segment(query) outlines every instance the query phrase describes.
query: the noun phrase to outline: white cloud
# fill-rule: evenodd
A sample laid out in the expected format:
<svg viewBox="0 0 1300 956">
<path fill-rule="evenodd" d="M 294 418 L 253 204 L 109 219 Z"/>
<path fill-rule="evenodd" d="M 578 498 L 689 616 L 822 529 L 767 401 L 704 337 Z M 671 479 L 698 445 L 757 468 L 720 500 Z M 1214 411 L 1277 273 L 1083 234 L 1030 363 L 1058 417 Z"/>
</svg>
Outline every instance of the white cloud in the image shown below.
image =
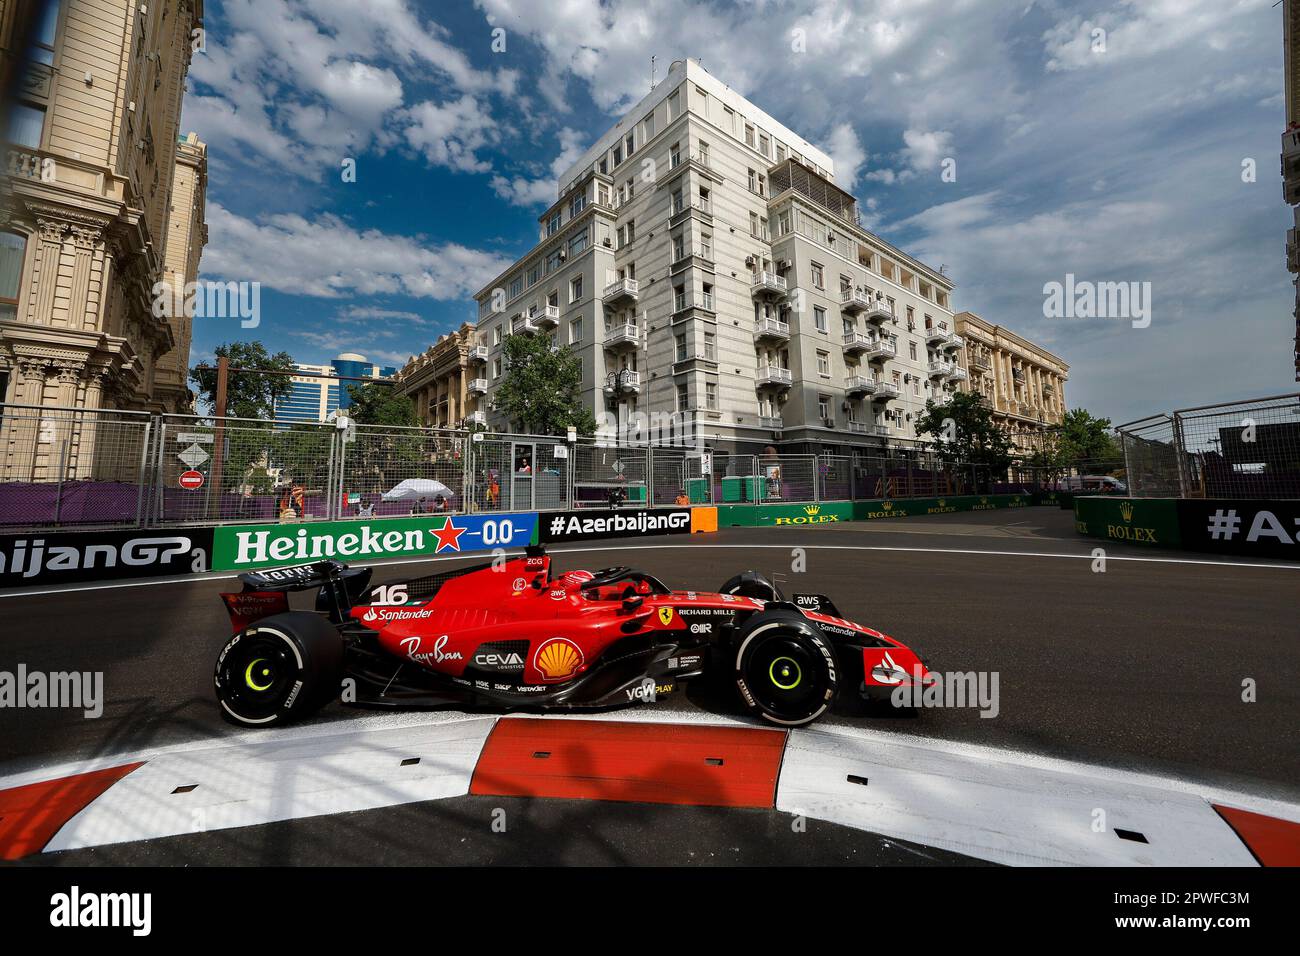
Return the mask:
<svg viewBox="0 0 1300 956">
<path fill-rule="evenodd" d="M 523 176 L 509 177 L 498 175 L 492 177 L 491 186 L 498 196 L 517 206 L 548 206 L 558 200 L 558 177 L 574 163 L 585 151 L 588 145 L 586 133 L 567 127 L 559 131 L 560 151 L 550 164 L 548 176 L 531 179 Z"/>
<path fill-rule="evenodd" d="M 459 99 L 441 104 L 426 100 L 405 111 L 403 117 L 407 124 L 403 132 L 406 141 L 432 164 L 468 172 L 485 172 L 491 169 L 490 163 L 478 157 L 478 151 L 499 138 L 495 123 L 488 111 L 471 96 L 465 95 Z"/>
<path fill-rule="evenodd" d="M 467 300 L 510 262 L 506 257 L 453 243 L 427 244 L 417 238 L 385 234 L 373 229 L 358 230 L 335 216 L 325 215 L 312 219 L 290 214 L 272 215 L 259 222 L 238 216 L 219 204 L 210 202 L 207 209 L 211 240 L 201 261 L 204 277 L 261 282 L 264 287 L 286 293 L 331 299 L 357 295 L 400 295 L 446 301 Z"/>
<path fill-rule="evenodd" d="M 948 131 L 928 131 L 908 129 L 903 132 L 904 148 L 902 152 L 905 160 L 913 172 L 920 174 L 936 169 L 942 159 L 953 156 L 953 134 Z"/>
<path fill-rule="evenodd" d="M 867 155 L 853 127 L 847 123 L 842 123 L 832 130 L 827 150 L 833 160 L 837 183 L 845 190 L 852 190 L 857 183 L 860 169 L 866 163 Z"/>
</svg>

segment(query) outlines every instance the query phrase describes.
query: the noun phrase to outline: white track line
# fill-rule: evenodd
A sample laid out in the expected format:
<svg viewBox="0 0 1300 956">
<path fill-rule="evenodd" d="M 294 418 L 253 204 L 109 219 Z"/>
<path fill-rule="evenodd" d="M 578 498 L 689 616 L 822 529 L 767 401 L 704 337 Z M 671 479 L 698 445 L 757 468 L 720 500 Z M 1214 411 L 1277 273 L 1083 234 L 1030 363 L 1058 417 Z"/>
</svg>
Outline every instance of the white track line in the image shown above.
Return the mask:
<svg viewBox="0 0 1300 956">
<path fill-rule="evenodd" d="M 754 543 L 718 544 L 666 544 L 600 545 L 548 548 L 548 554 L 583 554 L 593 552 L 659 550 L 677 550 L 681 548 L 753 550 L 762 549 L 790 550 L 795 547 L 811 550 L 824 550 L 1051 558 L 1089 561 L 1096 560 L 1092 554 L 973 549 L 856 545 L 814 544 L 793 542 L 789 544 Z M 162 578 L 136 582 L 108 582 L 61 588 L 45 588 L 20 592 L 0 591 L 0 598 L 36 597 L 48 595 L 164 585 L 185 584 L 236 579 L 239 572 Z M 1106 553 L 1106 561 L 1293 571 L 1300 571 L 1300 563 L 1259 563 L 1240 561 L 1131 556 Z M 357 563 L 369 567 L 380 567 L 474 559 L 490 556 L 493 552 L 483 551 L 440 557 L 421 557 Z M 523 555 L 522 549 L 506 549 L 506 555 Z"/>
</svg>

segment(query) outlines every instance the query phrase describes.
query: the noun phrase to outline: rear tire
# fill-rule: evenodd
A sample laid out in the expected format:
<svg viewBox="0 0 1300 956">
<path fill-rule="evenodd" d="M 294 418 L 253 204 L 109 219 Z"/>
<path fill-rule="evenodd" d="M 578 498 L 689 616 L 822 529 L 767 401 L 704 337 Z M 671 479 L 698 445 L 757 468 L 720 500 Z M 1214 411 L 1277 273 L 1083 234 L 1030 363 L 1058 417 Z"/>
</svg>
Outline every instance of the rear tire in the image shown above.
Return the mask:
<svg viewBox="0 0 1300 956">
<path fill-rule="evenodd" d="M 783 597 L 779 588 L 764 575 L 754 570 L 748 570 L 734 576 L 721 586 L 719 593 L 730 594 L 772 602 L 782 601 Z"/>
<path fill-rule="evenodd" d="M 760 612 L 749 619 L 736 637 L 735 680 L 745 706 L 771 723 L 787 727 L 800 726 L 816 721 L 831 705 L 837 692 L 838 678 L 834 650 L 818 628 L 797 611 L 779 609 Z"/>
<path fill-rule="evenodd" d="M 311 715 L 339 692 L 343 658 L 343 639 L 336 629 L 318 615 L 298 610 L 270 616 L 236 634 L 222 649 L 215 666 L 214 687 L 225 718 L 239 726 L 262 727 L 287 724 Z"/>
</svg>

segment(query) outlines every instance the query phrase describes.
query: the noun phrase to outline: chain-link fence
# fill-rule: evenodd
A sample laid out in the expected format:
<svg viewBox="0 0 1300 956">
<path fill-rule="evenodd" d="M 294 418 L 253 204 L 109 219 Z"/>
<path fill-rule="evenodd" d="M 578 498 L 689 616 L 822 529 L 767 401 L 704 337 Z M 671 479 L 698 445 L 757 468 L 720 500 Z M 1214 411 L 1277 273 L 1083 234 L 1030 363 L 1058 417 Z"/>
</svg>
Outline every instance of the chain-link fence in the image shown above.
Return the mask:
<svg viewBox="0 0 1300 956">
<path fill-rule="evenodd" d="M 1006 475 L 962 464 L 948 464 L 917 450 L 882 456 L 778 453 L 746 454 L 695 448 L 622 446 L 586 439 L 570 444 L 561 438 L 441 429 L 307 423 L 0 406 L 0 528 L 175 526 L 188 524 L 326 520 L 344 517 L 395 517 L 413 514 L 539 511 L 585 508 L 828 501 L 1030 491 L 1052 486 L 1059 474 L 1016 466 Z"/>
<path fill-rule="evenodd" d="M 0 405 L 0 528 L 40 528 L 114 526 L 129 527 L 144 523 L 152 421 L 149 415 L 126 412 Z"/>
<path fill-rule="evenodd" d="M 1130 496 L 1233 498 L 1300 498 L 1300 393 L 1178 410 L 1121 425 L 1118 429 L 1124 454 Z"/>
</svg>

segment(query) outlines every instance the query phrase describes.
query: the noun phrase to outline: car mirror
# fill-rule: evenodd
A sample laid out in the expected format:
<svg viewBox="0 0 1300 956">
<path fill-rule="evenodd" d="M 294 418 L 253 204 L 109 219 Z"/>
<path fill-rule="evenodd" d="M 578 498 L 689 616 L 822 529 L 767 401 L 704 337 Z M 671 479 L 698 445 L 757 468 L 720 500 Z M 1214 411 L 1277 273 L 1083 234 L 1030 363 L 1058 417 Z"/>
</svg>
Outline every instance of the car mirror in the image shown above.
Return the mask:
<svg viewBox="0 0 1300 956">
<path fill-rule="evenodd" d="M 634 612 L 640 608 L 644 602 L 643 596 L 632 596 L 624 599 L 622 605 L 623 612 L 628 613 Z"/>
</svg>

